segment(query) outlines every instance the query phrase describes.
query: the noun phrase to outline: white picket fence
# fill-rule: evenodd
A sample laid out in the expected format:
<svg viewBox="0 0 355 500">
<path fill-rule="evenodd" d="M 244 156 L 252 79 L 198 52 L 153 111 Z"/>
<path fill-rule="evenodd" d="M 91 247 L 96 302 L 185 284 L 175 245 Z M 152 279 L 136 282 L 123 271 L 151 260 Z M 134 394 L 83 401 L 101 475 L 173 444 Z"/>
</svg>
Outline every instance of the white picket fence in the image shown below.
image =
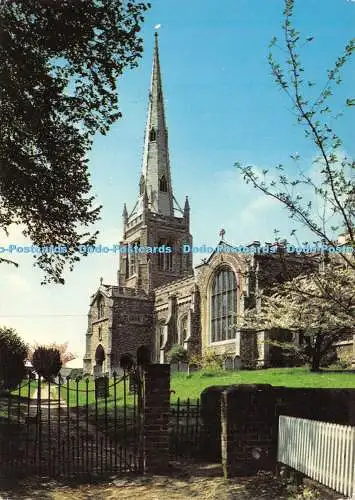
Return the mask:
<svg viewBox="0 0 355 500">
<path fill-rule="evenodd" d="M 343 495 L 355 497 L 354 481 L 355 453 L 355 427 L 334 424 L 286 416 L 279 416 L 278 443 L 278 461 L 299 471 L 311 478 Z"/>
</svg>

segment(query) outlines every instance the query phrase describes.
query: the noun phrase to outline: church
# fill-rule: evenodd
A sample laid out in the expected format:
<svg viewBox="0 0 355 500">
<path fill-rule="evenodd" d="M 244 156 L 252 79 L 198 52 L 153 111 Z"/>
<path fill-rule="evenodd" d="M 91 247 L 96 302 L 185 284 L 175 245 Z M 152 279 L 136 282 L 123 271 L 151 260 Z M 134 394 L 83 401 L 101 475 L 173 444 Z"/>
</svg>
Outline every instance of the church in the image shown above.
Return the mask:
<svg viewBox="0 0 355 500">
<path fill-rule="evenodd" d="M 123 207 L 123 233 L 120 248 L 120 258 L 117 284 L 102 284 L 91 298 L 84 361 L 84 374 L 120 372 L 120 358 L 129 354 L 134 360 L 139 352 L 155 363 L 167 363 L 167 354 L 174 344 L 182 345 L 189 355 L 200 354 L 210 350 L 221 356 L 228 367 L 238 368 L 249 367 L 277 366 L 278 362 L 275 349 L 266 341 L 273 333 L 243 331 L 236 329 L 236 315 L 257 304 L 260 291 L 284 279 L 282 261 L 279 257 L 281 250 L 277 244 L 266 243 L 267 252 L 257 250 L 263 249 L 257 240 L 248 245 L 254 251 L 240 253 L 224 240 L 224 230 L 220 232 L 220 239 L 210 257 L 194 268 L 191 251 L 193 240 L 190 230 L 190 207 L 188 196 L 180 206 L 174 195 L 169 157 L 168 134 L 159 57 L 158 36 L 156 32 L 142 166 L 137 199 L 134 205 Z M 290 254 L 287 259 L 297 259 Z"/>
</svg>

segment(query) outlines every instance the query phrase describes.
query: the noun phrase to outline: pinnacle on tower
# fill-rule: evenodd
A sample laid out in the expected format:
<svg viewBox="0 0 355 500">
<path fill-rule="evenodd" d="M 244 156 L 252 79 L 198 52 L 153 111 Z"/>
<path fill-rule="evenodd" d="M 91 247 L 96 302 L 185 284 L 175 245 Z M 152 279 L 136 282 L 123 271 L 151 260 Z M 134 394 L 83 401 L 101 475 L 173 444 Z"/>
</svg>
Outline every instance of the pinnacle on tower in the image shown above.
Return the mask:
<svg viewBox="0 0 355 500">
<path fill-rule="evenodd" d="M 124 222 L 126 222 L 128 218 L 128 213 L 126 205 L 126 203 L 124 203 L 123 212 L 122 211 L 122 216 L 124 220 Z"/>
<path fill-rule="evenodd" d="M 188 196 L 186 196 L 184 208 L 184 213 L 189 212 L 190 208 L 189 202 L 188 200 Z"/>
</svg>

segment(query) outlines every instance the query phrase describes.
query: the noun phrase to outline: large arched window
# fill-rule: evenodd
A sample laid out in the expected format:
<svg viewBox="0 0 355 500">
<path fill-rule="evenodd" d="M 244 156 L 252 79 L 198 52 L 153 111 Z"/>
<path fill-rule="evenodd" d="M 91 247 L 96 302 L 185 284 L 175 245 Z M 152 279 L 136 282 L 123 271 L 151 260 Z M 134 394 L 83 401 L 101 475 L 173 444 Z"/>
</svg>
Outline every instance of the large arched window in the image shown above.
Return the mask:
<svg viewBox="0 0 355 500">
<path fill-rule="evenodd" d="M 218 270 L 212 283 L 211 298 L 211 342 L 218 342 L 233 339 L 235 334 L 233 326 L 235 322 L 235 316 L 237 309 L 237 282 L 234 272 L 228 268 L 223 268 Z"/>
</svg>

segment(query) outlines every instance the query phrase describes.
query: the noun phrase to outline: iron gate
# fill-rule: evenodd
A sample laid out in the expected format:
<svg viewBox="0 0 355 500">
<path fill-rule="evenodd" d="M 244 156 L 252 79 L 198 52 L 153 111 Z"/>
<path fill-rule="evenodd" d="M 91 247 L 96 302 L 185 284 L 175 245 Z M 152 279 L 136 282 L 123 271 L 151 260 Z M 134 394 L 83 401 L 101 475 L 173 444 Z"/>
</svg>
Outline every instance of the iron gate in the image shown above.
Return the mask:
<svg viewBox="0 0 355 500">
<path fill-rule="evenodd" d="M 142 383 L 137 383 L 133 390 L 129 388 L 129 377 L 133 372 L 124 371 L 122 376 L 115 375 L 109 380 L 78 379 L 73 380 L 68 377 L 66 381 L 46 382 L 40 379 L 28 379 L 14 391 L 0 397 L 0 477 L 16 477 L 31 474 L 53 477 L 64 476 L 116 474 L 120 473 L 139 472 L 143 469 L 141 420 L 142 414 Z"/>
</svg>

